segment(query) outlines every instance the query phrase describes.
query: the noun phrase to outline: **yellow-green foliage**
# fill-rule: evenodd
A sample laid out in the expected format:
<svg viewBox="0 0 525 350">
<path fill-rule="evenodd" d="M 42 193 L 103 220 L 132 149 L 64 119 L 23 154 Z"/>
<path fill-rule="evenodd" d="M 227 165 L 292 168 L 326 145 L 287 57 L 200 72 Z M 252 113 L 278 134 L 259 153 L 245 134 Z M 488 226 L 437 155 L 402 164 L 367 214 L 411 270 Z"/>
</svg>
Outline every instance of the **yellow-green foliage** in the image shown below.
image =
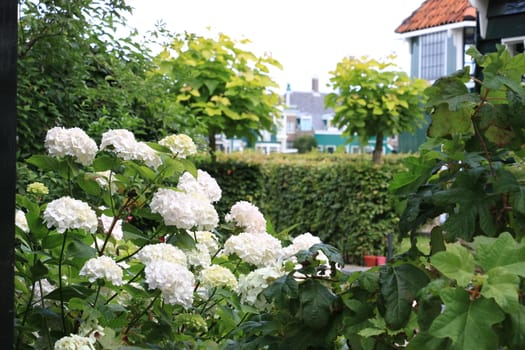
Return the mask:
<svg viewBox="0 0 525 350">
<path fill-rule="evenodd" d="M 279 154 L 265 155 L 253 152 L 218 154 L 216 164 L 204 159 L 200 160 L 198 166 L 216 178 L 223 191 L 223 196 L 217 208 L 222 217 L 232 204 L 239 200 L 247 200 L 256 204 L 278 232 L 286 229 L 293 225 L 298 225 L 290 232 L 293 236 L 306 232 L 319 236 L 324 242 L 335 246 L 343 251 L 348 261 L 358 262 L 363 254 L 384 254 L 386 250 L 386 235 L 397 231 L 398 216 L 395 212 L 391 195 L 386 191 L 393 174 L 402 170 L 400 162 L 401 156 L 394 155 L 385 157 L 382 165 L 375 165 L 369 160 L 370 155 L 324 154 L 315 152 L 307 154 Z"/>
</svg>

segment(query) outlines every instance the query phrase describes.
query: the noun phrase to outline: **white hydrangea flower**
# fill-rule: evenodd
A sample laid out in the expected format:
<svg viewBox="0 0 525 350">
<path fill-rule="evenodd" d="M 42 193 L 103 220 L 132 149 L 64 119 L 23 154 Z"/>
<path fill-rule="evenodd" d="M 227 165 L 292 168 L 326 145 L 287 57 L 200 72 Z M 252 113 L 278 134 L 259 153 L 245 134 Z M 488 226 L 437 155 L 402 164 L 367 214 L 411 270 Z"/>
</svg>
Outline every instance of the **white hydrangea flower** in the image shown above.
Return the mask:
<svg viewBox="0 0 525 350">
<path fill-rule="evenodd" d="M 111 186 L 110 190 L 111 194 L 115 194 L 118 189 L 115 178 L 112 175 L 111 169 L 107 171 L 99 172 L 95 172 L 95 180 L 99 186 L 103 189 L 107 189 L 110 185 L 109 184 L 111 179 Z"/>
<path fill-rule="evenodd" d="M 121 158 L 125 160 L 131 160 L 135 159 L 135 155 L 136 147 L 137 142 L 133 133 L 127 130 L 123 129 L 113 129 L 103 133 L 101 142 L 100 147 L 101 150 L 109 148 Z"/>
<path fill-rule="evenodd" d="M 260 293 L 270 285 L 274 281 L 285 274 L 285 272 L 280 266 L 274 265 L 256 269 L 247 275 L 243 274 L 239 276 L 238 286 L 238 290 L 241 297 L 241 302 L 255 306 L 260 309 L 264 309 L 267 305 L 267 304 L 263 297 L 260 297 Z"/>
<path fill-rule="evenodd" d="M 219 250 L 219 241 L 216 235 L 209 231 L 197 231 L 193 233 L 195 239 L 197 243 L 206 245 L 207 248 L 210 254 L 212 255 L 216 254 Z"/>
<path fill-rule="evenodd" d="M 319 237 L 315 236 L 308 232 L 294 238 L 291 244 L 283 249 L 283 253 L 284 257 L 289 257 L 294 255 L 302 250 L 307 250 L 315 244 L 322 243 Z"/>
<path fill-rule="evenodd" d="M 170 135 L 166 137 L 159 141 L 159 144 L 166 147 L 170 149 L 170 150 L 176 157 L 181 158 L 185 158 L 190 155 L 197 153 L 197 149 L 192 139 L 188 136 L 184 134 L 179 134 L 177 135 Z"/>
<path fill-rule="evenodd" d="M 159 154 L 153 149 L 144 142 L 138 142 L 136 145 L 136 159 L 142 161 L 149 167 L 156 169 L 162 164 L 162 160 Z"/>
<path fill-rule="evenodd" d="M 186 251 L 186 254 L 188 258 L 188 264 L 191 266 L 202 267 L 206 267 L 211 265 L 211 256 L 207 246 L 202 243 L 197 243 L 194 249 Z"/>
<path fill-rule="evenodd" d="M 47 131 L 45 139 L 45 146 L 49 154 L 56 157 L 71 156 L 75 158 L 76 162 L 86 166 L 91 164 L 96 155 L 98 148 L 95 141 L 88 136 L 83 130 L 77 127 L 68 129 L 61 127 L 55 127 Z"/>
<path fill-rule="evenodd" d="M 160 188 L 154 195 L 150 204 L 151 209 L 153 213 L 159 213 L 163 218 L 166 225 L 173 225 L 181 229 L 190 229 L 195 228 L 201 230 L 210 230 L 216 227 L 219 221 L 218 215 L 212 204 L 205 198 L 196 194 L 190 194 L 169 189 L 164 189 Z"/>
<path fill-rule="evenodd" d="M 94 282 L 98 279 L 102 279 L 106 280 L 110 282 L 115 286 L 119 286 L 123 284 L 122 278 L 123 274 L 122 268 L 111 258 L 107 256 L 100 256 L 100 257 L 89 259 L 84 265 L 80 271 L 80 276 L 86 276 L 90 282 Z"/>
<path fill-rule="evenodd" d="M 29 228 L 25 214 L 22 210 L 17 209 L 15 213 L 15 225 L 25 232 L 29 232 Z"/>
<path fill-rule="evenodd" d="M 90 318 L 82 322 L 81 322 L 77 333 L 81 336 L 88 337 L 94 344 L 98 338 L 105 336 L 104 328 L 100 326 L 97 319 L 93 318 Z"/>
<path fill-rule="evenodd" d="M 103 133 L 100 148 L 102 150 L 107 148 L 111 150 L 119 157 L 124 160 L 138 160 L 143 161 L 148 166 L 155 169 L 163 163 L 159 154 L 145 143 L 137 141 L 133 133 L 124 129 L 113 129 Z"/>
<path fill-rule="evenodd" d="M 62 233 L 69 229 L 84 229 L 89 231 L 92 233 L 96 232 L 98 224 L 96 213 L 92 210 L 88 204 L 82 201 L 67 196 L 49 202 L 43 214 L 44 223 L 46 222 L 48 228 L 55 227 L 58 232 Z"/>
<path fill-rule="evenodd" d="M 54 350 L 96 350 L 95 345 L 95 340 L 89 337 L 85 337 L 74 334 L 69 335 L 71 336 L 66 336 L 56 341 L 54 345 Z"/>
<path fill-rule="evenodd" d="M 185 267 L 176 263 L 165 261 L 154 261 L 146 266 L 145 271 L 146 281 L 148 285 L 149 289 L 160 289 L 164 302 L 171 304 L 176 304 L 181 305 L 187 309 L 191 307 L 193 302 L 193 291 L 195 287 L 195 279 L 193 274 Z"/>
<path fill-rule="evenodd" d="M 237 201 L 231 208 L 229 213 L 225 217 L 226 222 L 233 222 L 238 226 L 245 229 L 246 232 L 257 233 L 262 233 L 266 232 L 266 221 L 264 217 L 257 207 L 251 203 L 244 201 Z"/>
<path fill-rule="evenodd" d="M 179 179 L 178 183 L 177 188 L 187 193 L 194 193 L 199 194 L 207 198 L 212 203 L 219 201 L 221 197 L 222 192 L 219 186 L 214 178 L 205 171 L 198 169 L 197 172 L 197 178 L 193 177 L 189 172 L 185 172 Z"/>
<path fill-rule="evenodd" d="M 122 239 L 123 237 L 122 224 L 122 220 L 120 219 L 118 220 L 117 220 L 112 230 L 111 234 L 114 239 L 118 241 Z M 100 220 L 105 234 L 108 234 L 109 230 L 114 219 L 114 217 L 107 216 L 103 214 L 100 216 Z"/>
<path fill-rule="evenodd" d="M 226 287 L 236 291 L 238 283 L 234 274 L 229 269 L 219 265 L 211 265 L 200 272 L 199 276 L 199 280 L 202 286 L 207 288 L 222 287 Z"/>
<path fill-rule="evenodd" d="M 163 243 L 157 243 L 144 246 L 136 255 L 139 260 L 145 265 L 147 265 L 157 261 L 165 261 L 185 266 L 187 265 L 187 257 L 185 253 L 180 249 L 171 244 Z"/>
<path fill-rule="evenodd" d="M 224 245 L 224 254 L 227 255 L 236 254 L 241 260 L 259 267 L 266 266 L 275 263 L 282 255 L 282 249 L 280 240 L 266 233 L 255 234 L 246 232 L 243 232 L 238 235 L 230 236 L 226 241 Z"/>
<path fill-rule="evenodd" d="M 54 290 L 55 290 L 56 287 L 50 283 L 47 279 L 41 279 L 35 283 L 33 295 L 33 300 L 37 302 L 37 305 L 41 305 L 41 299 Z"/>
</svg>

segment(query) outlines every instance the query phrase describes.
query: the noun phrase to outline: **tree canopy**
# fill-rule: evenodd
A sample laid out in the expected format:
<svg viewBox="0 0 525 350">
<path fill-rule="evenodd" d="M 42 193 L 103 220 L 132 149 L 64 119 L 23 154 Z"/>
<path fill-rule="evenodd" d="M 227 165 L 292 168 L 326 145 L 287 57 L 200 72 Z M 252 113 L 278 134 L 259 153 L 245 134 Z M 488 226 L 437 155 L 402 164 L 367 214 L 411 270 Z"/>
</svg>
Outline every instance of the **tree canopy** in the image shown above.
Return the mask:
<svg viewBox="0 0 525 350">
<path fill-rule="evenodd" d="M 278 86 L 269 75 L 271 67 L 282 68 L 278 61 L 267 55 L 259 57 L 240 47 L 249 40 L 236 41 L 224 34 L 219 34 L 217 38 L 210 38 L 187 33 L 175 35 L 171 43 L 156 59 L 160 71 L 170 82 L 170 88 L 179 107 L 177 110 L 185 115 L 185 122 L 208 137 L 211 153 L 215 150 L 215 135 L 224 133 L 228 138 L 237 137 L 244 137 L 253 142 L 260 130 L 272 130 L 275 126 L 275 118 L 278 114 L 279 95 L 270 89 Z"/>
<path fill-rule="evenodd" d="M 360 58 L 352 57 L 346 57 L 338 63 L 335 70 L 331 72 L 330 84 L 335 92 L 329 93 L 325 99 L 325 107 L 333 107 L 335 112 L 333 122 L 337 127 L 344 128 L 343 134 L 351 138 L 356 134 L 364 145 L 370 137 L 376 136 L 376 144 L 373 154 L 373 159 L 376 163 L 380 162 L 383 148 L 383 138 L 405 131 L 413 131 L 424 119 L 424 98 L 423 91 L 427 84 L 424 80 L 417 79 L 413 80 L 392 61 L 395 57 L 391 56 L 384 60 L 376 60 L 365 56 Z"/>
</svg>

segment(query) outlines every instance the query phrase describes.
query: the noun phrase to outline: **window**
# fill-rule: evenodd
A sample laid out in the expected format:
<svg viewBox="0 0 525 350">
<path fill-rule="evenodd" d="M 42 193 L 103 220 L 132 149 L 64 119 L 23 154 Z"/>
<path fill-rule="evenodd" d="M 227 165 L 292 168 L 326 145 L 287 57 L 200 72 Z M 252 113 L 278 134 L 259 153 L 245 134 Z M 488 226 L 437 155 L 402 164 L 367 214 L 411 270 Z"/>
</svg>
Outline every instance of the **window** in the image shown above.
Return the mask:
<svg viewBox="0 0 525 350">
<path fill-rule="evenodd" d="M 502 42 L 506 47 L 511 54 L 512 55 L 520 54 L 525 52 L 524 50 L 525 38 L 525 37 L 518 37 L 514 38 L 502 39 Z M 522 84 L 525 84 L 525 74 L 523 74 L 522 77 Z"/>
<path fill-rule="evenodd" d="M 435 80 L 446 74 L 445 66 L 446 52 L 446 37 L 447 39 L 446 31 L 427 34 L 420 37 L 420 78 L 431 80 Z"/>
<path fill-rule="evenodd" d="M 525 37 L 519 37 L 521 38 L 516 38 L 502 39 L 502 43 L 506 46 L 509 52 L 513 55 L 519 54 L 520 53 L 524 53 L 524 47 Z"/>
<path fill-rule="evenodd" d="M 464 36 L 463 38 L 464 44 L 464 49 L 463 66 L 469 66 L 470 68 L 470 75 L 474 75 L 475 69 L 475 62 L 472 56 L 467 55 L 467 51 L 471 46 L 475 46 L 475 27 L 466 27 L 463 32 Z"/>
<path fill-rule="evenodd" d="M 308 117 L 301 117 L 299 126 L 301 131 L 309 131 L 313 130 L 312 125 L 312 120 L 311 116 L 306 116 Z"/>
<path fill-rule="evenodd" d="M 289 134 L 295 133 L 296 129 L 296 122 L 292 120 L 288 120 L 287 123 L 287 127 L 286 132 Z"/>
</svg>

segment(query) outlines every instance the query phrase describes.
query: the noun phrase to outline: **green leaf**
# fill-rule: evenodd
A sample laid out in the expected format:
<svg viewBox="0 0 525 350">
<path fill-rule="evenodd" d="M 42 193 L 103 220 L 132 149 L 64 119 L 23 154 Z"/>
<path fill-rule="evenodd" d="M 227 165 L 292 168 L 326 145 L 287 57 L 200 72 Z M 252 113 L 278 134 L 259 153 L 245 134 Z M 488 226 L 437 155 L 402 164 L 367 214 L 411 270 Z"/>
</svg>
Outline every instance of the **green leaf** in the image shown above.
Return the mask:
<svg viewBox="0 0 525 350">
<path fill-rule="evenodd" d="M 72 298 L 79 298 L 86 299 L 96 291 L 82 286 L 68 286 L 62 288 L 62 291 L 58 288 L 53 291 L 46 296 L 46 299 L 57 300 L 61 300 L 61 297 L 63 297 L 63 300 L 66 301 L 70 300 Z"/>
<path fill-rule="evenodd" d="M 40 260 L 36 260 L 35 262 L 30 268 L 31 273 L 31 277 L 33 281 L 37 281 L 43 278 L 48 274 L 49 270 L 46 265 L 41 262 Z"/>
<path fill-rule="evenodd" d="M 331 308 L 337 297 L 333 292 L 318 281 L 314 280 L 307 280 L 302 284 L 299 292 L 299 296 L 301 307 L 300 315 L 306 326 L 315 329 L 319 329 L 325 326 L 328 322 L 331 316 L 332 311 Z"/>
<path fill-rule="evenodd" d="M 42 241 L 42 248 L 45 249 L 53 249 L 62 245 L 64 239 L 64 235 L 62 234 L 48 234 Z"/>
<path fill-rule="evenodd" d="M 438 350 L 449 349 L 450 343 L 450 339 L 446 338 L 438 338 L 434 337 L 427 332 L 418 332 L 415 337 L 409 340 L 409 343 L 405 350 Z"/>
<path fill-rule="evenodd" d="M 506 272 L 504 268 L 498 267 L 491 269 L 488 273 L 488 277 L 483 284 L 481 291 L 481 295 L 488 299 L 493 298 L 498 305 L 507 313 L 513 313 L 517 304 L 519 303 L 518 294 L 520 279 L 517 275 Z"/>
<path fill-rule="evenodd" d="M 126 160 L 125 165 L 134 170 L 141 176 L 145 179 L 150 181 L 154 181 L 156 177 L 156 173 L 151 169 L 146 166 L 142 165 L 140 165 L 132 161 L 127 161 Z"/>
<path fill-rule="evenodd" d="M 98 183 L 96 181 L 93 175 L 89 174 L 82 174 L 76 178 L 76 182 L 82 190 L 83 190 L 87 193 L 96 196 L 100 196 L 102 192 L 102 190 Z"/>
<path fill-rule="evenodd" d="M 403 264 L 396 266 L 385 266 L 381 268 L 379 280 L 380 284 L 380 292 L 385 304 L 386 309 L 384 314 L 385 322 L 393 329 L 399 329 L 403 327 L 407 324 L 412 308 L 412 304 L 419 290 L 429 283 L 429 277 L 421 270 L 410 264 Z"/>
<path fill-rule="evenodd" d="M 42 170 L 54 170 L 58 169 L 58 161 L 57 159 L 50 156 L 44 155 L 32 155 L 30 158 L 26 159 L 26 162 L 35 166 Z"/>
<path fill-rule="evenodd" d="M 488 271 L 497 267 L 503 267 L 525 261 L 525 247 L 517 243 L 512 236 L 508 232 L 504 232 L 496 238 L 482 237 L 477 237 L 474 241 L 474 245 L 476 248 L 476 255 L 480 266 L 486 271 Z"/>
<path fill-rule="evenodd" d="M 334 262 L 339 264 L 344 265 L 344 261 L 338 249 L 330 245 L 322 243 L 318 243 L 310 247 L 309 251 L 313 253 L 318 252 L 316 251 L 321 250 L 327 257 L 330 261 L 330 262 Z"/>
<path fill-rule="evenodd" d="M 497 349 L 498 345 L 498 337 L 493 328 L 494 325 L 504 320 L 505 316 L 495 302 L 489 299 L 481 298 L 471 301 L 469 293 L 462 289 L 453 289 L 449 288 L 442 291 L 441 296 L 445 305 L 444 312 L 436 318 L 429 329 L 429 333 L 434 336 L 440 338 L 450 338 L 452 341 L 452 349 L 466 349 L 489 350 Z"/>
<path fill-rule="evenodd" d="M 471 118 L 472 111 L 469 109 L 460 109 L 456 111 L 449 110 L 444 104 L 437 107 L 432 115 L 432 121 L 428 129 L 427 133 L 429 137 L 449 137 L 456 134 L 460 134 L 473 135 L 474 130 Z"/>
<path fill-rule="evenodd" d="M 177 229 L 176 233 L 170 235 L 169 239 L 168 239 L 167 243 L 170 243 L 178 247 L 183 249 L 190 250 L 196 247 L 196 243 L 194 239 L 187 231 L 183 230 L 179 230 Z"/>
<path fill-rule="evenodd" d="M 297 281 L 292 277 L 294 276 L 286 275 L 279 278 L 273 282 L 270 286 L 266 288 L 263 292 L 264 297 L 270 302 L 274 302 L 282 307 L 288 307 L 291 299 L 296 299 L 299 294 L 299 287 Z"/>
<path fill-rule="evenodd" d="M 439 252 L 431 257 L 431 261 L 432 265 L 448 278 L 456 280 L 459 286 L 463 287 L 467 287 L 471 281 L 474 273 L 475 263 L 474 258 L 470 252 L 464 247 L 458 244 L 447 245 L 447 251 Z"/>
<path fill-rule="evenodd" d="M 107 154 L 103 154 L 101 155 L 96 157 L 93 162 L 93 167 L 95 171 L 100 172 L 116 169 L 118 167 L 120 160 L 116 157 Z"/>
</svg>

